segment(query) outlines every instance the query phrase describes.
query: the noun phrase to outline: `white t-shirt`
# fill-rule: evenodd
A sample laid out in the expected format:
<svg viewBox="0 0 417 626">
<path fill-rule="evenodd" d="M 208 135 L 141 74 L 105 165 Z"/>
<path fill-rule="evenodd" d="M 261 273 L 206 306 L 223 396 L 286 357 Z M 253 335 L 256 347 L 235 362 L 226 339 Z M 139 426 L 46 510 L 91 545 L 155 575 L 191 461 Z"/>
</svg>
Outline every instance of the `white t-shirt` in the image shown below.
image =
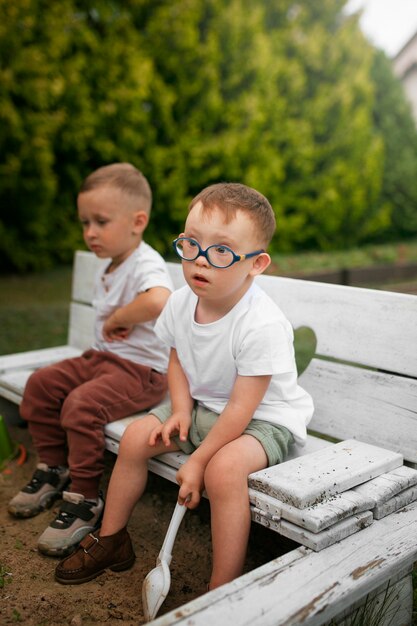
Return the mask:
<svg viewBox="0 0 417 626">
<path fill-rule="evenodd" d="M 292 327 L 280 309 L 260 287 L 254 283 L 229 313 L 213 323 L 200 324 L 195 321 L 195 311 L 198 299 L 188 285 L 172 293 L 154 329 L 157 335 L 171 347 L 175 348 L 188 381 L 191 396 L 202 405 L 219 414 L 223 411 L 230 397 L 237 375 L 246 376 L 272 375 L 271 382 L 263 399 L 252 417 L 284 426 L 293 434 L 297 443 L 302 444 L 306 441 L 306 426 L 313 415 L 313 403 L 310 395 L 298 385 L 296 365 L 294 355 Z"/>
<path fill-rule="evenodd" d="M 159 253 L 154 250 L 151 246 L 142 241 L 136 250 L 121 264 L 112 272 L 107 275 L 103 269 L 99 271 L 96 277 L 95 290 L 93 304 L 96 314 L 95 325 L 95 341 L 92 348 L 102 351 L 112 352 L 123 358 L 152 368 L 162 373 L 166 372 L 169 358 L 169 349 L 156 335 L 154 329 L 156 320 L 150 321 L 135 325 L 126 340 L 109 342 L 105 341 L 102 334 L 102 328 L 105 321 L 115 310 L 131 302 L 137 295 L 155 287 L 165 287 L 172 291 L 173 287 L 165 262 Z"/>
</svg>

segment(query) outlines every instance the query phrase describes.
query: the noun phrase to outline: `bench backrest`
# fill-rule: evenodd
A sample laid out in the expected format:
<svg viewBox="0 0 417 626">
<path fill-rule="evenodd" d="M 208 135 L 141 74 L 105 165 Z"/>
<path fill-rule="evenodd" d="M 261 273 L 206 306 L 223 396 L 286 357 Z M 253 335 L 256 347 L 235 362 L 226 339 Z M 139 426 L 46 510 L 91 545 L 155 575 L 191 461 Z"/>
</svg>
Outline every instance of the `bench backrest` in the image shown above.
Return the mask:
<svg viewBox="0 0 417 626">
<path fill-rule="evenodd" d="M 417 296 L 271 276 L 259 276 L 256 281 L 277 303 L 286 315 L 295 329 L 306 326 L 314 331 L 317 341 L 316 354 L 300 378 L 300 384 L 313 395 L 315 412 L 310 428 L 319 433 L 339 439 L 354 438 L 400 452 L 408 462 L 417 463 Z M 91 343 L 94 317 L 91 305 L 94 277 L 101 262 L 90 252 L 77 252 L 75 258 L 69 334 L 69 343 L 80 348 L 88 347 Z M 168 263 L 175 289 L 184 284 L 181 264 Z"/>
</svg>

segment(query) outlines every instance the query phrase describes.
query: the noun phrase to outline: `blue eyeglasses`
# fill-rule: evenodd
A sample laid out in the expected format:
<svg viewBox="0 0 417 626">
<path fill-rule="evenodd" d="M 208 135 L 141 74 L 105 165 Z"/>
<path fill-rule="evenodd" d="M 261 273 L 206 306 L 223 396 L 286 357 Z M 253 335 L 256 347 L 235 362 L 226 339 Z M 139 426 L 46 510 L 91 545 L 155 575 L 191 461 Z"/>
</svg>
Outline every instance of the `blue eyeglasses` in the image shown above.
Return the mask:
<svg viewBox="0 0 417 626">
<path fill-rule="evenodd" d="M 208 262 L 212 266 L 216 268 L 225 268 L 229 267 L 235 263 L 263 253 L 263 249 L 243 255 L 236 255 L 233 250 L 226 246 L 217 244 L 210 246 L 204 251 L 195 239 L 186 237 L 179 237 L 173 241 L 173 249 L 181 260 L 188 261 L 195 261 L 199 256 L 203 256 Z"/>
</svg>

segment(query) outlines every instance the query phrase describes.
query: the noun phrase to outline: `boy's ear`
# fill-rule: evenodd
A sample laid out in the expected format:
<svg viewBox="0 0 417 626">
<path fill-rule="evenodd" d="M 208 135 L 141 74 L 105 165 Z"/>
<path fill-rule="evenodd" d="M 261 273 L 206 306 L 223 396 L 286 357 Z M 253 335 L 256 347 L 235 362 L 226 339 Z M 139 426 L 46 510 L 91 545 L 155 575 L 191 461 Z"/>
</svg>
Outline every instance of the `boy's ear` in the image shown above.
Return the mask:
<svg viewBox="0 0 417 626">
<path fill-rule="evenodd" d="M 264 272 L 271 263 L 271 259 L 268 253 L 264 252 L 255 257 L 253 263 L 252 269 L 250 273 L 253 276 L 258 275 Z"/>
<path fill-rule="evenodd" d="M 136 234 L 142 234 L 148 224 L 149 220 L 149 215 L 144 211 L 138 211 L 134 213 L 133 226 L 133 233 Z"/>
</svg>

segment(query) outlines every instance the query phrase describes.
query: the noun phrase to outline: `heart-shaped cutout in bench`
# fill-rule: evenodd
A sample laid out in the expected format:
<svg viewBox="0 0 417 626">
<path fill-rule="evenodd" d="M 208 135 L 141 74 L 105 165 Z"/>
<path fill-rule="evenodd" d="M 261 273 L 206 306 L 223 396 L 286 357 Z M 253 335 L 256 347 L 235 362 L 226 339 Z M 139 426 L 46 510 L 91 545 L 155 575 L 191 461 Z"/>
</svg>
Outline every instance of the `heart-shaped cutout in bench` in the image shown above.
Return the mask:
<svg viewBox="0 0 417 626">
<path fill-rule="evenodd" d="M 297 328 L 294 332 L 294 340 L 295 356 L 299 376 L 306 369 L 311 361 L 314 357 L 316 352 L 317 340 L 315 333 L 311 328 L 304 326 Z"/>
</svg>

